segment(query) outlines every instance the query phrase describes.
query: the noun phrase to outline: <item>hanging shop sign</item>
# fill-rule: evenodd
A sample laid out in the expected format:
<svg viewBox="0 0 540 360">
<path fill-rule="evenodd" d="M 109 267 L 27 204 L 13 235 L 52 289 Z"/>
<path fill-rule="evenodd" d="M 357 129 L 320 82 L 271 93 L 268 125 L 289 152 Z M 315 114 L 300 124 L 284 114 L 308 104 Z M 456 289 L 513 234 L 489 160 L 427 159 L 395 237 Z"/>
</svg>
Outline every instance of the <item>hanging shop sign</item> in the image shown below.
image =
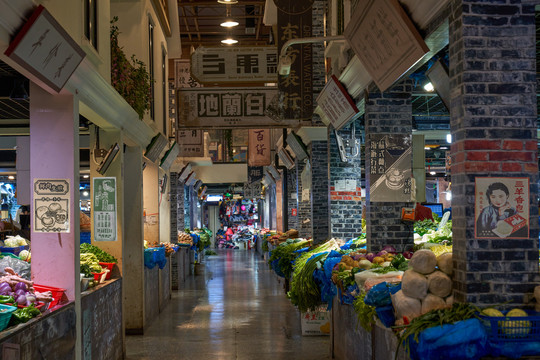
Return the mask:
<svg viewBox="0 0 540 360">
<path fill-rule="evenodd" d="M 34 179 L 33 194 L 34 211 L 33 212 L 33 231 L 43 233 L 70 233 L 70 227 L 70 180 L 68 179 Z"/>
<path fill-rule="evenodd" d="M 201 87 L 202 85 L 195 80 L 191 75 L 191 70 L 190 61 L 186 59 L 180 60 L 175 60 L 174 65 L 175 63 L 175 73 L 176 89 L 184 88 L 188 88 Z"/>
<path fill-rule="evenodd" d="M 430 50 L 427 46 L 409 18 L 397 0 L 364 0 L 359 2 L 344 33 L 349 44 L 381 91 L 386 90 Z"/>
<path fill-rule="evenodd" d="M 271 164 L 271 154 L 270 133 L 270 129 L 250 129 L 248 137 L 249 137 L 248 144 L 248 166 L 267 166 Z"/>
<path fill-rule="evenodd" d="M 56 92 L 60 91 L 86 55 L 80 47 L 44 7 L 39 5 L 15 37 L 5 52 L 6 55 L 28 71 L 47 86 Z"/>
<path fill-rule="evenodd" d="M 348 123 L 359 111 L 354 102 L 336 76 L 332 75 L 330 79 L 325 86 L 317 98 L 317 103 L 318 105 L 315 111 L 317 113 L 321 116 L 321 120 L 328 125 L 331 123 L 334 129 L 339 129 Z"/>
<path fill-rule="evenodd" d="M 266 109 L 268 105 L 277 94 L 277 89 L 269 87 L 261 88 L 207 88 L 179 89 L 178 98 L 179 129 L 253 128 L 264 127 L 293 127 L 300 124 L 294 120 L 272 119 L 266 115 Z"/>
<path fill-rule="evenodd" d="M 243 190 L 243 194 L 244 198 L 259 198 L 261 195 L 262 189 L 262 185 L 260 182 L 256 182 L 258 183 L 246 184 L 244 185 Z"/>
<path fill-rule="evenodd" d="M 264 171 L 264 167 L 262 166 L 249 166 L 247 167 L 248 175 L 248 183 L 250 184 L 261 181 L 263 178 Z"/>
<path fill-rule="evenodd" d="M 257 47 L 198 47 L 191 56 L 191 74 L 199 83 L 208 84 L 221 83 L 221 84 L 258 82 L 259 83 L 273 83 L 277 82 L 277 49 L 273 46 L 261 46 Z"/>
<path fill-rule="evenodd" d="M 412 165 L 412 139 L 411 135 L 407 135 L 371 134 L 369 138 L 368 150 L 370 184 L 370 201 L 375 202 L 410 202 L 412 191 L 411 171 Z"/>
<path fill-rule="evenodd" d="M 178 145 L 175 141 L 172 146 L 166 152 L 161 160 L 160 165 L 160 167 L 166 171 L 168 171 L 177 158 L 179 153 L 179 147 Z"/>
<path fill-rule="evenodd" d="M 475 238 L 482 238 L 529 239 L 529 178 L 496 177 L 475 177 Z"/>
<path fill-rule="evenodd" d="M 94 224 L 94 240 L 99 241 L 116 241 L 117 237 L 116 216 L 117 218 L 116 191 L 116 177 L 93 177 L 93 202 Z"/>
<path fill-rule="evenodd" d="M 177 133 L 177 142 L 179 145 L 179 156 L 184 157 L 200 157 L 204 156 L 204 152 L 203 139 L 204 131 L 200 130 L 178 130 Z"/>
<path fill-rule="evenodd" d="M 287 119 L 297 119 L 306 121 L 310 121 L 313 113 L 313 75 L 312 52 L 312 43 L 293 45 L 287 48 L 286 54 L 292 62 L 290 72 L 288 76 L 279 76 L 278 84 L 280 93 L 280 109 L 283 108 L 283 117 Z M 273 0 L 278 9 L 277 18 L 278 37 L 277 37 L 278 53 L 288 40 L 299 38 L 307 38 L 312 36 L 312 10 L 313 0 L 299 0 L 295 1 L 283 0 Z"/>
<path fill-rule="evenodd" d="M 154 162 L 161 158 L 164 152 L 168 145 L 168 139 L 160 133 L 157 133 L 152 139 L 145 151 L 144 156 L 151 161 Z"/>
</svg>

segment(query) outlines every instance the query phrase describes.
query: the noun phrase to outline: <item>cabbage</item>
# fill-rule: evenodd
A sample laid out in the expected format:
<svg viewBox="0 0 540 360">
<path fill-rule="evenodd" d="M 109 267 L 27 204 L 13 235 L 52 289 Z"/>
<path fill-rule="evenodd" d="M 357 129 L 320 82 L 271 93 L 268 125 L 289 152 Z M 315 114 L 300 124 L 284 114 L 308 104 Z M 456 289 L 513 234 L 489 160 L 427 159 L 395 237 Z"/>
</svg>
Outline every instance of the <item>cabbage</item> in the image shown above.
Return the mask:
<svg viewBox="0 0 540 360">
<path fill-rule="evenodd" d="M 30 256 L 30 252 L 27 250 L 22 250 L 19 254 L 19 258 L 22 260 L 26 261 L 28 260 Z"/>
<path fill-rule="evenodd" d="M 6 238 L 6 240 L 4 242 L 4 246 L 10 248 L 18 247 L 19 246 L 18 243 L 16 239 L 12 237 L 8 237 L 10 238 Z"/>
</svg>

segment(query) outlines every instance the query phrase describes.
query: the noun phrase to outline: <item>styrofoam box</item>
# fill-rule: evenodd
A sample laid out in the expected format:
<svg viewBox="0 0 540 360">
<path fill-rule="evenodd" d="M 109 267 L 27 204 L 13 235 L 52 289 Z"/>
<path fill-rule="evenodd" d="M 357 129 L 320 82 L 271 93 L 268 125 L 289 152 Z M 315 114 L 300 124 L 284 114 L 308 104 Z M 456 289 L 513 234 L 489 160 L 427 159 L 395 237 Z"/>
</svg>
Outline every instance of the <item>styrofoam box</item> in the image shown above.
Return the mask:
<svg viewBox="0 0 540 360">
<path fill-rule="evenodd" d="M 301 313 L 301 328 L 303 336 L 319 336 L 321 335 L 326 336 L 330 335 L 330 323 L 329 312 L 324 310 L 325 309 L 321 309 L 313 312 L 307 312 Z"/>
</svg>

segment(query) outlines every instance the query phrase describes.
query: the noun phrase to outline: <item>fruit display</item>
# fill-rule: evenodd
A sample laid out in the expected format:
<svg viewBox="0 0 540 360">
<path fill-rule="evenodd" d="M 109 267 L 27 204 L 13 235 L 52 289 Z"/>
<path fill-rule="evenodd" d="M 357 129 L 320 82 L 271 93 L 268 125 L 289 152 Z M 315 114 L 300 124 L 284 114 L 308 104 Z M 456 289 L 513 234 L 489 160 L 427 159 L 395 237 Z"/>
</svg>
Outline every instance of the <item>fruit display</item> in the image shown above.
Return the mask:
<svg viewBox="0 0 540 360">
<path fill-rule="evenodd" d="M 178 242 L 179 244 L 183 244 L 191 246 L 193 245 L 193 239 L 190 234 L 189 234 L 185 232 L 179 232 L 178 235 Z"/>
</svg>

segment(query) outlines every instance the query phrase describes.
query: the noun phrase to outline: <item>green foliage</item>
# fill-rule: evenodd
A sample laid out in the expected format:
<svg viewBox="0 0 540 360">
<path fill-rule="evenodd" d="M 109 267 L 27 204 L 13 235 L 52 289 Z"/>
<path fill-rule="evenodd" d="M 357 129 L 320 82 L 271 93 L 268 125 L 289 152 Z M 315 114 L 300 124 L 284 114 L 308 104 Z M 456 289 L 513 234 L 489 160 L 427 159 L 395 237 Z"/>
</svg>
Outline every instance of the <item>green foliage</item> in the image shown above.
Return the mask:
<svg viewBox="0 0 540 360">
<path fill-rule="evenodd" d="M 358 317 L 358 324 L 368 332 L 371 332 L 372 327 L 375 323 L 375 318 L 376 312 L 375 307 L 365 304 L 364 300 L 366 293 L 362 292 L 353 302 L 353 307 Z"/>
<path fill-rule="evenodd" d="M 207 249 L 206 251 L 205 249 L 205 254 L 206 256 L 210 256 L 217 255 L 217 252 L 213 251 L 214 250 Z"/>
<path fill-rule="evenodd" d="M 115 24 L 119 18 L 115 16 L 111 22 L 110 36 L 111 46 L 111 84 L 126 101 L 137 113 L 142 120 L 145 112 L 149 110 L 151 106 L 151 91 L 150 76 L 144 63 L 140 60 L 136 59 L 135 55 L 131 55 L 131 63 L 119 45 L 118 36 L 120 33 L 118 28 Z"/>
<path fill-rule="evenodd" d="M 106 252 L 102 250 L 98 247 L 90 244 L 84 243 L 80 245 L 81 254 L 82 253 L 92 253 L 98 258 L 99 262 L 112 263 L 117 263 L 118 261 L 115 257 Z"/>
<path fill-rule="evenodd" d="M 269 250 L 269 244 L 267 240 L 265 240 L 267 239 L 263 240 L 262 245 L 262 251 L 264 252 L 268 252 Z"/>
<path fill-rule="evenodd" d="M 87 264 L 81 264 L 80 267 L 80 273 L 84 274 L 84 277 L 93 277 L 93 274 L 91 269 L 89 265 Z"/>
<path fill-rule="evenodd" d="M 437 228 L 437 223 L 429 219 L 425 219 L 420 221 L 416 221 L 414 224 L 414 232 L 421 236 L 427 233 L 431 230 L 436 230 Z"/>
</svg>

